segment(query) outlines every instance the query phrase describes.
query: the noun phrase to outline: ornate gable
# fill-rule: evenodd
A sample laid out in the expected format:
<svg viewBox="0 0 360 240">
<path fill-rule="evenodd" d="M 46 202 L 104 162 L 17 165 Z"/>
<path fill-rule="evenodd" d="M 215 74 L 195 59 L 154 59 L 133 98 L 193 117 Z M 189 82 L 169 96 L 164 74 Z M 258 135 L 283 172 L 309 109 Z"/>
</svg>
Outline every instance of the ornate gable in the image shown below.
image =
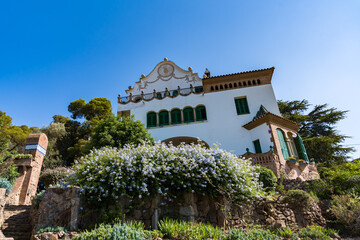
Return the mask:
<svg viewBox="0 0 360 240">
<path fill-rule="evenodd" d="M 197 73 L 193 73 L 193 72 L 190 66 L 188 71 L 187 71 L 179 67 L 173 62 L 169 61 L 165 58 L 162 62 L 158 63 L 156 66 L 147 76 L 143 75 L 138 82 L 136 82 L 133 88 L 129 88 L 126 92 L 127 94 L 138 95 L 143 91 L 145 93 L 143 94 L 152 93 L 154 89 L 157 91 L 165 91 L 165 89 L 172 90 L 178 89 L 178 87 L 182 88 L 180 89 L 189 88 L 191 84 L 193 87 L 202 85 L 202 80 Z"/>
</svg>

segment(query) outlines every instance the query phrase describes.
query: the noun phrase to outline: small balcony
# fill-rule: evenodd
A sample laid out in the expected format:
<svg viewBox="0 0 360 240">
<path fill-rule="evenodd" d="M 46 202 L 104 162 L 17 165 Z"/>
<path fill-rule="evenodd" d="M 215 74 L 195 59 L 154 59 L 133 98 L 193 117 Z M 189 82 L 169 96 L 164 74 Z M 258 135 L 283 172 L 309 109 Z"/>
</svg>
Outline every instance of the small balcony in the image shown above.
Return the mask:
<svg viewBox="0 0 360 240">
<path fill-rule="evenodd" d="M 253 164 L 262 164 L 273 163 L 279 161 L 279 158 L 277 154 L 273 151 L 269 151 L 265 153 L 254 153 L 248 152 L 243 155 L 242 156 L 242 157 L 249 158 L 251 159 Z"/>
</svg>

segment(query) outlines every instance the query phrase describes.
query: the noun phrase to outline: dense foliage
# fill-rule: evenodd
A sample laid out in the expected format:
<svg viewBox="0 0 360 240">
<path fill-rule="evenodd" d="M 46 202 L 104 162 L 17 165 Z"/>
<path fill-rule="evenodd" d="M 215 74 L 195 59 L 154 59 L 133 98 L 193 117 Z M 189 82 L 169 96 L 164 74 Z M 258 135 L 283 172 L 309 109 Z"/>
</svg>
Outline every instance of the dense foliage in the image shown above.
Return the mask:
<svg viewBox="0 0 360 240">
<path fill-rule="evenodd" d="M 90 142 L 90 148 L 94 148 L 98 149 L 102 147 L 122 147 L 126 144 L 132 144 L 139 145 L 143 140 L 153 143 L 154 141 L 150 135 L 145 128 L 143 123 L 138 120 L 136 121 L 131 117 L 120 118 L 112 115 L 107 118 L 99 122 L 99 124 L 94 128 L 92 136 Z"/>
<path fill-rule="evenodd" d="M 164 219 L 159 221 L 158 226 L 161 234 L 164 238 L 173 239 L 212 239 L 216 240 L 220 239 L 224 239 L 225 236 L 220 227 L 214 227 L 210 224 L 197 223 L 181 221 L 169 219 Z"/>
<path fill-rule="evenodd" d="M 102 224 L 95 228 L 89 231 L 86 231 L 75 237 L 74 240 L 93 240 L 97 239 L 108 240 L 143 239 L 174 239 L 197 240 L 206 240 L 210 239 L 217 240 L 265 240 L 288 239 L 299 239 L 310 240 L 314 239 L 327 240 L 331 240 L 331 237 L 336 231 L 332 229 L 328 229 L 315 225 L 300 229 L 296 231 L 286 228 L 278 230 L 274 230 L 263 228 L 260 226 L 249 226 L 246 228 L 233 228 L 225 231 L 223 228 L 215 227 L 209 224 L 188 222 L 169 219 L 163 219 L 158 222 L 159 230 L 144 230 L 144 225 L 140 222 L 129 222 L 125 223 L 117 222 L 113 224 Z"/>
<path fill-rule="evenodd" d="M 181 145 L 176 147 L 158 143 L 154 145 L 144 144 L 137 146 L 126 145 L 123 149 L 107 148 L 96 150 L 82 158 L 74 166 L 74 174 L 73 178 L 74 184 L 81 186 L 90 200 L 101 202 L 117 199 L 120 195 L 132 198 L 141 198 L 155 194 L 160 194 L 172 201 L 172 192 L 190 191 L 205 194 L 212 196 L 217 195 L 219 192 L 233 198 L 240 199 L 259 197 L 263 194 L 256 169 L 248 160 L 240 159 L 233 154 L 217 148 L 209 149 L 199 145 Z"/>
<path fill-rule="evenodd" d="M 6 194 L 10 194 L 12 188 L 12 184 L 6 179 L 2 178 L 0 178 L 0 188 L 5 188 L 6 190 Z"/>
<path fill-rule="evenodd" d="M 106 225 L 102 224 L 95 229 L 91 231 L 86 231 L 78 235 L 73 238 L 75 240 L 146 240 L 145 235 L 143 229 L 134 228 L 125 224 L 121 223 L 116 223 L 118 224 L 110 225 Z"/>
<path fill-rule="evenodd" d="M 317 195 L 319 199 L 331 199 L 333 195 L 338 195 L 351 194 L 360 197 L 360 160 L 355 160 L 351 162 L 347 162 L 330 166 L 329 167 L 323 166 L 318 167 L 321 176 L 321 180 L 312 181 L 310 184 L 310 188 L 313 193 Z"/>
<path fill-rule="evenodd" d="M 345 231 L 351 232 L 358 235 L 360 234 L 359 223 L 356 226 L 356 222 L 360 217 L 360 197 L 354 197 L 350 195 L 340 195 L 338 196 L 334 196 L 333 199 L 332 203 L 331 212 L 335 215 L 338 226 L 343 226 Z"/>
<path fill-rule="evenodd" d="M 295 190 L 291 190 L 287 191 L 283 199 L 283 201 L 289 204 L 294 206 L 298 206 L 301 202 L 304 207 L 309 207 L 313 200 L 312 196 L 307 192 L 302 190 L 296 189 Z"/>
<path fill-rule="evenodd" d="M 308 112 L 310 105 L 307 100 L 297 101 L 280 101 L 278 103 L 280 111 L 285 118 L 289 119 L 302 124 L 298 132 L 302 138 L 309 157 L 314 159 L 318 163 L 342 163 L 348 158 L 347 154 L 354 150 L 351 148 L 342 146 L 341 143 L 348 137 L 337 132 L 336 125 L 339 121 L 345 118 L 347 111 L 340 111 L 335 108 L 328 108 L 328 104 L 315 105 L 313 109 Z"/>
<path fill-rule="evenodd" d="M 277 178 L 273 172 L 273 171 L 267 168 L 261 167 L 260 166 L 257 170 L 257 171 L 259 174 L 259 181 L 262 182 L 264 188 L 269 190 L 273 189 L 276 185 L 277 182 Z"/>
<path fill-rule="evenodd" d="M 67 177 L 69 169 L 68 169 L 64 167 L 58 167 L 56 168 L 50 169 L 46 169 L 42 171 L 41 171 L 40 175 L 39 182 L 43 183 L 46 187 L 50 185 L 55 185 L 60 183 L 63 179 Z"/>
</svg>

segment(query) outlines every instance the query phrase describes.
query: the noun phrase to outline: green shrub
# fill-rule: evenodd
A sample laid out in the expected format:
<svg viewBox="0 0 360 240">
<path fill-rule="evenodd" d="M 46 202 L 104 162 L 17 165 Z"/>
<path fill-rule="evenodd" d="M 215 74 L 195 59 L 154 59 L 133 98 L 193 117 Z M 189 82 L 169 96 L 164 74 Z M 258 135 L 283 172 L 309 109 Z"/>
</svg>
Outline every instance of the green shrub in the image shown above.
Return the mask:
<svg viewBox="0 0 360 240">
<path fill-rule="evenodd" d="M 284 238 L 291 238 L 294 234 L 293 230 L 290 228 L 288 227 L 286 227 L 282 229 L 278 229 L 277 232 L 278 234 L 276 235 L 279 235 Z"/>
<path fill-rule="evenodd" d="M 11 183 L 6 179 L 4 178 L 0 178 L 0 188 L 5 188 L 6 190 L 6 194 L 10 194 L 12 187 Z"/>
<path fill-rule="evenodd" d="M 41 202 L 45 193 L 45 190 L 42 190 L 42 191 L 36 194 L 33 200 L 33 208 L 37 210 L 38 209 Z"/>
<path fill-rule="evenodd" d="M 310 191 L 314 194 L 321 200 L 327 199 L 331 199 L 332 193 L 331 189 L 331 185 L 326 183 L 322 180 L 321 179 L 317 179 L 310 182 Z"/>
<path fill-rule="evenodd" d="M 351 230 L 354 226 L 356 219 L 360 217 L 360 198 L 358 197 L 353 197 L 349 195 L 341 195 L 339 196 L 333 196 L 332 206 L 331 209 L 332 213 L 336 216 L 338 224 L 339 224 L 343 225 L 346 229 L 350 229 Z"/>
<path fill-rule="evenodd" d="M 103 225 L 103 224 L 91 231 L 86 231 L 78 235 L 73 238 L 75 240 L 145 240 L 145 235 L 143 230 L 141 229 L 132 228 L 125 224 L 122 224 L 118 223 L 120 224 L 110 225 Z"/>
<path fill-rule="evenodd" d="M 39 180 L 39 182 L 43 183 L 46 186 L 58 184 L 64 179 L 67 177 L 69 171 L 70 170 L 64 167 L 57 167 L 59 168 L 49 169 L 45 169 L 45 170 L 41 172 Z"/>
<path fill-rule="evenodd" d="M 273 172 L 272 170 L 259 166 L 257 169 L 258 174 L 259 172 L 259 180 L 262 184 L 263 182 L 263 187 L 266 189 L 271 189 L 275 187 L 277 182 L 277 178 Z"/>
<path fill-rule="evenodd" d="M 331 235 L 336 232 L 337 231 L 335 231 L 331 229 L 328 230 L 328 229 L 318 226 L 311 226 L 304 228 L 300 229 L 297 235 L 303 240 L 332 240 Z"/>
<path fill-rule="evenodd" d="M 164 238 L 177 239 L 192 239 L 196 240 L 207 239 L 214 239 L 214 240 L 223 238 L 223 234 L 221 228 L 217 227 L 213 227 L 212 225 L 208 224 L 188 222 L 169 219 L 163 219 L 165 220 L 160 220 L 158 224 L 159 230 L 162 234 Z"/>
<path fill-rule="evenodd" d="M 295 189 L 297 190 L 289 190 L 285 195 L 282 201 L 291 205 L 296 206 L 302 205 L 306 208 L 308 208 L 312 202 L 313 200 L 312 196 L 308 193 L 306 191 Z"/>
<path fill-rule="evenodd" d="M 260 229 L 256 229 L 244 230 L 241 228 L 239 229 L 232 229 L 228 231 L 228 236 L 227 234 L 226 240 L 274 240 L 279 239 L 279 237 L 268 230 Z"/>
<path fill-rule="evenodd" d="M 62 227 L 59 226 L 55 227 L 47 226 L 49 227 L 41 227 L 40 229 L 36 230 L 36 234 L 38 234 L 48 232 L 58 232 L 62 231 L 67 233 L 69 230 L 69 229 Z"/>
<path fill-rule="evenodd" d="M 179 192 L 194 192 L 206 194 L 211 197 L 219 194 L 219 192 L 235 199 L 246 199 L 259 197 L 264 195 L 263 191 L 258 180 L 258 174 L 255 167 L 247 160 L 241 160 L 233 154 L 217 148 L 208 149 L 200 145 L 187 145 L 183 144 L 176 147 L 159 143 L 152 145 L 145 143 L 136 147 L 132 146 L 126 146 L 122 149 L 110 148 L 104 148 L 97 150 L 82 158 L 74 166 L 74 173 L 71 184 L 81 186 L 88 199 L 94 203 L 99 203 L 104 201 L 115 202 L 118 197 L 123 196 L 138 199 L 157 194 L 171 198 Z"/>
<path fill-rule="evenodd" d="M 356 175 L 349 177 L 346 181 L 347 186 L 349 193 L 352 193 L 360 197 L 360 175 Z"/>
</svg>

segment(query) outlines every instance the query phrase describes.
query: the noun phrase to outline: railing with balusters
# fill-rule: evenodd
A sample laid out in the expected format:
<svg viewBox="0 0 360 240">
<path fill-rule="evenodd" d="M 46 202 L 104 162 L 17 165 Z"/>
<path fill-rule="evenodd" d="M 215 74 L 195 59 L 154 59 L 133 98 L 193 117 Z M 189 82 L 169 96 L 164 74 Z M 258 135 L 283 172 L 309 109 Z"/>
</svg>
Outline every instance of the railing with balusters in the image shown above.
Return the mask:
<svg viewBox="0 0 360 240">
<path fill-rule="evenodd" d="M 197 94 L 201 94 L 204 92 L 202 86 L 198 86 L 194 87 L 190 84 L 190 88 L 185 88 L 181 89 L 179 86 L 177 90 L 171 90 L 165 89 L 167 90 L 158 92 L 154 89 L 153 93 L 149 93 L 145 94 L 142 91 L 142 94 L 138 95 L 134 95 L 130 94 L 129 96 L 121 97 L 119 93 L 118 98 L 118 103 L 122 104 L 126 104 L 130 102 L 132 102 L 136 103 L 141 101 L 142 100 L 146 101 L 150 101 L 154 99 L 154 98 L 159 99 L 163 99 L 167 97 L 174 98 L 180 95 L 182 96 L 186 96 L 191 94 L 192 93 Z"/>
<path fill-rule="evenodd" d="M 252 160 L 253 164 L 270 163 L 277 161 L 279 158 L 277 154 L 272 151 L 268 151 L 270 152 L 262 153 L 251 153 L 249 152 L 242 155 L 242 157 L 249 158 Z"/>
</svg>

